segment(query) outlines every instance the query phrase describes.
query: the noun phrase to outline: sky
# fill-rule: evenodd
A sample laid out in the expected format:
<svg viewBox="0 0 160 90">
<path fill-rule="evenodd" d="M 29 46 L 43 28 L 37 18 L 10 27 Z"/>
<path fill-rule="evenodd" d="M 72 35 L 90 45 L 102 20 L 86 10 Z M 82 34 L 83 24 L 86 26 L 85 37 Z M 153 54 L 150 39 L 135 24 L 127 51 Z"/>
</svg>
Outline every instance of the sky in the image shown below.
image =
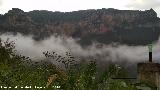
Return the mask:
<svg viewBox="0 0 160 90">
<path fill-rule="evenodd" d="M 65 12 L 81 10 L 92 9 L 110 8 L 113 8 L 123 10 L 144 10 L 152 8 L 156 11 L 159 17 L 160 17 L 160 0 L 0 0 L 0 13 L 2 14 L 6 13 L 13 8 L 19 8 L 25 11 L 26 12 L 34 10 L 41 10 L 56 11 L 60 11 Z"/>
</svg>

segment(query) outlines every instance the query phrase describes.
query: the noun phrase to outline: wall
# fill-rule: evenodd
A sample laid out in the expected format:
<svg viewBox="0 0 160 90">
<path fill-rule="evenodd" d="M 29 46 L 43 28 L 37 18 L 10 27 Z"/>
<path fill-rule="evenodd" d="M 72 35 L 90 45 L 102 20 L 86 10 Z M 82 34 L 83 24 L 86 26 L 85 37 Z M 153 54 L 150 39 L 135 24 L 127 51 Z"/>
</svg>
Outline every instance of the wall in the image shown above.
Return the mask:
<svg viewBox="0 0 160 90">
<path fill-rule="evenodd" d="M 160 88 L 160 64 L 156 63 L 138 63 L 137 67 L 138 71 L 138 80 L 139 82 L 143 81 L 148 82 L 152 84 L 158 86 L 156 87 Z"/>
</svg>

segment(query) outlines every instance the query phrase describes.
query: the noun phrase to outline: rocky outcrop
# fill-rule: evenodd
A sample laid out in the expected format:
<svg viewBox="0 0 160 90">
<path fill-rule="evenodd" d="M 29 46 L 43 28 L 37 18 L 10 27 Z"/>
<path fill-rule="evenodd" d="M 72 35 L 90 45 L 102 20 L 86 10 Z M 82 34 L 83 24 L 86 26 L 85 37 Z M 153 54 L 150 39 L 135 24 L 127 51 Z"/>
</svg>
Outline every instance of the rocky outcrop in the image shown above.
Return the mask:
<svg viewBox="0 0 160 90">
<path fill-rule="evenodd" d="M 159 30 L 160 28 L 160 20 L 157 16 L 156 12 L 152 9 L 143 11 L 135 10 L 119 10 L 111 8 L 107 9 L 104 8 L 95 10 L 93 9 L 87 10 L 83 10 L 71 12 L 54 12 L 42 10 L 41 11 L 37 10 L 36 10 L 29 12 L 25 12 L 22 10 L 17 8 L 13 8 L 13 9 L 9 11 L 4 15 L 0 15 L 0 32 L 4 33 L 5 32 L 21 33 L 25 35 L 32 34 L 34 35 L 34 39 L 39 40 L 43 39 L 50 36 L 54 34 L 58 35 L 62 35 L 71 36 L 75 38 L 81 38 L 81 43 L 91 42 L 95 40 L 106 44 L 109 43 L 113 42 L 117 42 L 131 44 L 145 44 L 150 43 L 157 40 L 159 36 L 160 32 Z M 85 40 L 83 39 L 86 38 L 91 38 L 89 39 Z M 125 35 L 124 33 L 128 34 L 129 35 Z M 143 37 L 142 36 L 141 34 L 143 34 Z M 143 40 L 143 43 L 139 43 L 142 42 Z M 136 35 L 136 40 L 135 38 Z"/>
</svg>

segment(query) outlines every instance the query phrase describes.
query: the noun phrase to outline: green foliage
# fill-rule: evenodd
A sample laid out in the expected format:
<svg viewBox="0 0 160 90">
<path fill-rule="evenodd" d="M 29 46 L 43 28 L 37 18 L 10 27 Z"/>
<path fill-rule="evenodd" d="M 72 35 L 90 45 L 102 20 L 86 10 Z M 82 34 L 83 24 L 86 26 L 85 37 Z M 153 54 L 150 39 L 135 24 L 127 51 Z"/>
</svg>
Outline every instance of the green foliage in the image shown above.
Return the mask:
<svg viewBox="0 0 160 90">
<path fill-rule="evenodd" d="M 14 87 L 16 86 L 20 88 L 21 87 L 30 86 L 34 87 L 35 86 L 41 86 L 45 87 L 48 78 L 50 74 L 56 73 L 56 67 L 52 64 L 49 62 L 43 62 L 45 61 L 39 62 L 33 62 L 27 57 L 20 55 L 17 54 L 15 49 L 14 42 L 10 42 L 9 39 L 7 41 L 3 42 L 0 40 L 0 84 L 1 86 Z"/>
<path fill-rule="evenodd" d="M 97 69 L 96 62 L 91 60 L 87 64 L 81 63 L 83 64 L 75 64 L 77 63 L 71 64 L 70 68 L 66 67 L 67 75 L 68 77 L 64 84 L 62 85 L 61 89 L 66 90 L 136 90 L 136 89 L 134 85 L 130 85 L 131 82 L 127 81 L 129 80 L 114 80 L 111 78 L 116 77 L 126 77 L 127 75 L 125 69 L 117 65 L 110 65 L 106 70 L 101 76 L 97 76 L 99 75 L 97 71 Z M 74 58 L 70 53 L 65 55 L 67 56 L 65 57 L 63 57 L 57 54 L 56 55 L 54 51 L 53 54 L 52 54 L 48 52 L 44 52 L 44 55 L 49 58 L 50 57 L 54 60 L 60 62 L 66 66 L 65 64 L 69 65 L 68 64 L 63 62 L 67 62 L 72 63 L 76 60 L 75 59 L 71 59 Z M 58 56 L 62 58 L 60 58 L 56 57 Z M 71 57 L 73 57 L 72 58 L 68 58 Z M 67 51 L 66 53 L 68 53 Z"/>
<path fill-rule="evenodd" d="M 47 51 L 43 53 L 46 57 L 54 60 L 64 65 L 65 69 L 59 68 L 61 67 L 56 66 L 49 61 L 45 60 L 37 62 L 32 61 L 27 57 L 17 54 L 15 49 L 14 42 L 9 42 L 9 40 L 8 39 L 5 43 L 0 40 L 0 85 L 2 86 L 13 87 L 18 86 L 18 88 L 28 86 L 32 86 L 32 90 L 37 90 L 37 89 L 33 87 L 37 86 L 42 87 L 46 89 L 47 90 L 52 90 L 57 89 L 52 86 L 60 86 L 60 90 L 136 90 L 136 89 L 135 85 L 130 84 L 131 82 L 127 80 L 116 80 L 112 78 L 117 77 L 127 77 L 127 73 L 126 70 L 118 65 L 112 64 L 108 66 L 105 70 L 101 76 L 97 71 L 97 65 L 95 61 L 91 60 L 85 63 L 78 63 L 76 62 L 76 58 L 71 55 L 71 53 L 66 52 L 66 55 L 64 56 L 59 55 L 54 52 L 51 53 Z"/>
</svg>

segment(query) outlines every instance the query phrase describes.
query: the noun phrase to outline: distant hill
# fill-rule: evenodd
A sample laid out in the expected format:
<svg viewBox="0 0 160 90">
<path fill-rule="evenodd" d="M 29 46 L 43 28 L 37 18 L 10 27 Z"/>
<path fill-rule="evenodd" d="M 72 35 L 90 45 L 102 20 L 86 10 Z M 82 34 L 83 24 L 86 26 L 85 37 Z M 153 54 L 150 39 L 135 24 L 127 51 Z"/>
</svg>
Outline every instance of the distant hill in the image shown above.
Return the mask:
<svg viewBox="0 0 160 90">
<path fill-rule="evenodd" d="M 70 37 L 70 36 L 74 38 L 80 38 L 80 39 L 79 43 L 83 45 L 88 45 L 92 43 L 94 41 L 105 44 L 108 44 L 113 42 L 117 42 L 122 44 L 135 45 L 144 45 L 158 40 L 160 33 L 160 18 L 157 17 L 157 13 L 152 9 L 143 11 L 135 10 L 119 10 L 111 8 L 107 9 L 104 8 L 95 10 L 96 9 L 84 10 L 69 12 L 54 12 L 42 10 L 36 10 L 28 12 L 24 12 L 23 10 L 16 8 L 11 9 L 13 10 L 7 11 L 9 12 L 3 15 L 0 15 L 0 31 L 1 33 L 12 32 L 13 34 L 17 34 L 17 31 L 18 32 L 24 35 L 33 35 L 35 40 L 42 40 L 54 34 L 55 35 L 64 35 Z"/>
</svg>

